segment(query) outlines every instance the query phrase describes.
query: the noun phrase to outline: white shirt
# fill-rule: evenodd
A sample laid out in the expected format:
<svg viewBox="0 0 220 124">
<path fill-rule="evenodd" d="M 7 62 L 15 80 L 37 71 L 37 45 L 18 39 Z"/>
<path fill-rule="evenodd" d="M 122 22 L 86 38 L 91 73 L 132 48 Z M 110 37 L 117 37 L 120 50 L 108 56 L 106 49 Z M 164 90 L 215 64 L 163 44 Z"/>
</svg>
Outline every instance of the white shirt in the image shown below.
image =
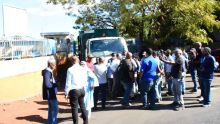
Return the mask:
<svg viewBox="0 0 220 124">
<path fill-rule="evenodd" d="M 70 90 L 75 89 L 81 89 L 85 87 L 86 85 L 87 87 L 87 73 L 86 69 L 82 67 L 78 64 L 74 64 L 72 67 L 68 68 L 67 73 L 66 82 L 65 89 L 65 93 L 66 97 L 68 95 Z"/>
<path fill-rule="evenodd" d="M 120 63 L 120 60 L 118 59 L 114 59 L 116 60 L 113 60 L 110 66 L 110 69 L 114 72 L 115 72 Z"/>
<path fill-rule="evenodd" d="M 107 68 L 105 64 L 98 64 L 94 66 L 94 71 L 96 76 L 97 76 L 99 83 L 99 84 L 103 84 L 107 83 L 107 78 L 106 80 L 107 76 L 106 78 L 107 72 Z"/>
<path fill-rule="evenodd" d="M 170 73 L 171 72 L 172 64 L 167 64 L 166 62 L 164 66 L 165 68 L 165 72 Z M 172 61 L 173 63 L 174 59 L 170 54 L 167 58 L 168 61 Z"/>
</svg>

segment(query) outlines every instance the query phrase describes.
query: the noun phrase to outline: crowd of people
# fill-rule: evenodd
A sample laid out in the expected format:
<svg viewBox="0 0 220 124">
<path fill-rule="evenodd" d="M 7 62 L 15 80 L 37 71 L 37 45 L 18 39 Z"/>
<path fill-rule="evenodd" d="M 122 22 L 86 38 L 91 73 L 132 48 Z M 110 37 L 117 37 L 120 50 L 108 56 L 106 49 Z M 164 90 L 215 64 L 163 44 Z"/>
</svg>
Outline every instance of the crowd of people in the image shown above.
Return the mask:
<svg viewBox="0 0 220 124">
<path fill-rule="evenodd" d="M 126 50 L 122 55 L 120 54 L 112 53 L 110 59 L 106 60 L 102 57 L 97 58 L 95 63 L 92 62 L 92 58 L 90 57 L 85 61 L 80 61 L 77 56 L 71 56 L 71 62 L 72 66 L 68 68 L 65 87 L 65 97 L 68 99 L 71 106 L 73 122 L 74 124 L 78 124 L 78 109 L 80 108 L 82 113 L 80 118 L 83 118 L 84 124 L 88 124 L 88 120 L 91 116 L 91 110 L 106 109 L 106 100 L 113 99 L 119 95 L 117 94 L 124 94 L 120 104 L 125 108 L 131 107 L 130 98 L 139 93 L 142 99 L 143 109 L 155 109 L 155 103 L 162 101 L 161 88 L 167 88 L 167 95 L 173 96 L 173 101 L 171 105 L 174 109 L 178 111 L 182 109 L 185 109 L 183 96 L 186 88 L 185 79 L 187 71 L 191 73 L 193 84 L 193 88 L 191 92 L 198 92 L 198 86 L 201 90 L 201 94 L 198 100 L 206 108 L 211 106 L 211 85 L 214 75 L 214 71 L 216 67 L 216 63 L 215 59 L 211 54 L 211 49 L 208 47 L 202 47 L 202 43 L 196 42 L 188 53 L 178 48 L 172 51 L 170 49 L 155 51 L 149 48 L 142 52 L 141 57 L 137 54 L 133 54 Z M 56 124 L 57 122 L 58 104 L 56 96 L 57 90 L 57 84 L 53 75 L 53 71 L 55 68 L 56 62 L 53 58 L 48 61 L 48 67 L 42 71 L 43 79 L 43 99 L 48 100 L 48 124 Z M 101 109 L 97 104 L 100 99 L 101 101 Z M 165 82 L 162 81 L 164 77 Z"/>
</svg>

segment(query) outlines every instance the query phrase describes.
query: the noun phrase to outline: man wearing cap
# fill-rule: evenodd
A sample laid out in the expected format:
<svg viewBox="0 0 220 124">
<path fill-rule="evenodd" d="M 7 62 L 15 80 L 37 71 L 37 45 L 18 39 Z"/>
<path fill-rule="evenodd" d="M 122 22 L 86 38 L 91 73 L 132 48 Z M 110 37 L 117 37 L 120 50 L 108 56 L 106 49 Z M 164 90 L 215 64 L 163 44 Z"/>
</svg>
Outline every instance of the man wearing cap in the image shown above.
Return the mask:
<svg viewBox="0 0 220 124">
<path fill-rule="evenodd" d="M 214 74 L 214 70 L 215 66 L 214 65 L 215 61 L 213 56 L 211 56 L 211 49 L 208 47 L 206 47 L 202 49 L 202 54 L 205 56 L 202 58 L 200 70 L 201 72 L 201 78 L 203 90 L 203 98 L 204 98 L 203 102 L 203 106 L 206 107 L 206 108 L 211 106 L 211 84 L 213 80 Z"/>
<path fill-rule="evenodd" d="M 48 61 L 48 67 L 42 71 L 43 81 L 43 98 L 44 100 L 48 100 L 48 124 L 57 124 L 58 105 L 57 96 L 56 98 L 57 90 L 57 84 L 55 80 L 53 75 L 53 71 L 56 67 L 56 62 L 54 58 L 50 58 Z"/>
</svg>

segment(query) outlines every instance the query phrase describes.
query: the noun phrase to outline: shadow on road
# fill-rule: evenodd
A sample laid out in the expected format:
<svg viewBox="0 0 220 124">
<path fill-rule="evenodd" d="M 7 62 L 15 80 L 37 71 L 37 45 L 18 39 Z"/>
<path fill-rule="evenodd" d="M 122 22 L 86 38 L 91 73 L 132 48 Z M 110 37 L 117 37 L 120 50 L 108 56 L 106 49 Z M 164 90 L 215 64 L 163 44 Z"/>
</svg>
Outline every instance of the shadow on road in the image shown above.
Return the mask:
<svg viewBox="0 0 220 124">
<path fill-rule="evenodd" d="M 42 105 L 48 105 L 48 102 L 46 101 L 33 101 L 36 103 Z M 61 106 L 70 106 L 68 102 L 59 102 L 58 100 L 58 105 Z"/>
<path fill-rule="evenodd" d="M 39 115 L 27 115 L 29 116 L 17 117 L 15 118 L 18 120 L 24 120 L 28 121 L 32 123 L 34 122 L 44 124 L 47 122 L 47 119 L 45 119 Z M 66 121 L 72 119 L 72 117 L 68 117 L 64 118 L 58 118 L 58 123 Z"/>
<path fill-rule="evenodd" d="M 17 117 L 15 118 L 18 120 L 26 120 L 32 122 L 42 123 L 46 123 L 46 121 L 48 121 L 39 115 L 27 115 L 29 116 Z"/>
</svg>

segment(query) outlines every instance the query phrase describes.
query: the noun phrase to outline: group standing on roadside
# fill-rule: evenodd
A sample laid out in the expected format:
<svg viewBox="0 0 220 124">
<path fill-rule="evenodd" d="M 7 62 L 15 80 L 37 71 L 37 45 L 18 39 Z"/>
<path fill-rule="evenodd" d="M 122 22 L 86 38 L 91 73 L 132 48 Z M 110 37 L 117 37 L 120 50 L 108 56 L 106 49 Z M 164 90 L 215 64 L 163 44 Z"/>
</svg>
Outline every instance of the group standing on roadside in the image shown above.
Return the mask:
<svg viewBox="0 0 220 124">
<path fill-rule="evenodd" d="M 171 105 L 174 109 L 178 111 L 185 108 L 184 101 L 184 95 L 186 87 L 185 79 L 187 71 L 189 71 L 192 77 L 193 85 L 191 92 L 198 92 L 199 87 L 201 90 L 201 95 L 198 100 L 207 108 L 211 106 L 211 86 L 214 76 L 214 72 L 216 64 L 215 58 L 211 54 L 211 49 L 208 47 L 202 47 L 201 43 L 197 42 L 190 50 L 188 54 L 183 50 L 176 48 L 173 52 L 169 49 L 166 50 L 154 51 L 150 48 L 144 50 L 141 57 L 128 51 L 124 51 L 123 58 L 120 54 L 112 53 L 110 59 L 106 60 L 102 57 L 96 58 L 96 62 L 94 65 L 91 57 L 89 55 L 86 61 L 80 61 L 77 56 L 73 56 L 70 58 L 72 66 L 67 70 L 65 89 L 65 98 L 69 99 L 72 113 L 73 123 L 78 124 L 78 108 L 82 112 L 81 116 L 84 124 L 88 124 L 91 117 L 92 108 L 95 110 L 99 110 L 98 101 L 101 100 L 101 109 L 106 110 L 106 101 L 109 99 L 114 99 L 121 92 L 122 99 L 120 102 L 124 108 L 129 108 L 133 105 L 129 102 L 134 95 L 131 94 L 140 94 L 142 99 L 143 109 L 147 109 L 152 110 L 156 108 L 156 103 L 163 101 L 161 90 L 167 88 L 167 95 L 173 96 L 173 101 Z M 52 58 L 48 60 L 48 67 L 42 71 L 43 81 L 43 99 L 48 101 L 48 124 L 57 124 L 58 104 L 56 95 L 57 93 L 57 84 L 52 71 L 56 68 L 56 60 Z"/>
</svg>

